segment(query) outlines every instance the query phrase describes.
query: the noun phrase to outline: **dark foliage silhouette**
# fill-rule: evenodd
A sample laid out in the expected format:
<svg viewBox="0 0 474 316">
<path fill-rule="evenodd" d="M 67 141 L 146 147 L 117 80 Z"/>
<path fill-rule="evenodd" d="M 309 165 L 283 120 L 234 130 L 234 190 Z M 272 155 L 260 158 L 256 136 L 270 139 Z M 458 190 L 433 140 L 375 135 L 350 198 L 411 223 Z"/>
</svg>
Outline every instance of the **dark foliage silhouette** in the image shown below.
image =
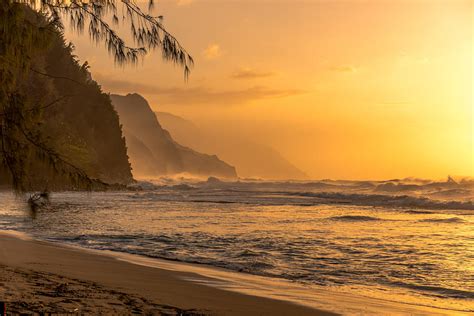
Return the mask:
<svg viewBox="0 0 474 316">
<path fill-rule="evenodd" d="M 124 169 L 126 153 L 115 155 L 120 162 L 99 162 L 104 156 L 113 160 L 114 153 L 100 152 L 111 139 L 120 140 L 116 148 L 125 148 L 116 116 L 103 114 L 107 112 L 114 113 L 107 96 L 101 93 L 96 83 L 90 80 L 86 64 L 81 66 L 75 61 L 62 64 L 63 69 L 49 66 L 59 61 L 54 54 L 62 50 L 62 58 L 71 60 L 72 48 L 64 45 L 61 38 L 59 45 L 63 48 L 58 49 L 58 35 L 69 21 L 70 27 L 82 33 L 86 28 L 91 40 L 103 43 L 118 65 L 135 64 L 148 50 L 160 49 L 165 60 L 181 65 L 186 79 L 194 62 L 191 57 L 176 39 L 163 26 L 161 16 L 152 17 L 153 0 L 149 4 L 148 12 L 144 12 L 134 1 L 124 0 L 65 1 L 61 0 L 8 0 L 0 2 L 0 80 L 0 174 L 5 182 L 9 182 L 17 192 L 31 190 L 52 177 L 55 183 L 67 182 L 70 187 L 87 189 L 105 185 L 104 181 L 126 182 L 131 176 L 128 163 Z M 101 134 L 108 125 L 104 123 L 91 127 L 87 134 L 84 126 L 90 123 L 91 111 L 95 117 L 109 117 L 116 137 Z M 114 26 L 129 24 L 134 46 L 126 43 L 108 22 L 109 18 Z M 102 165 L 121 165 L 119 173 L 114 176 L 103 170 Z M 60 106 L 63 112 L 57 112 Z M 106 106 L 93 106 L 101 104 Z"/>
</svg>

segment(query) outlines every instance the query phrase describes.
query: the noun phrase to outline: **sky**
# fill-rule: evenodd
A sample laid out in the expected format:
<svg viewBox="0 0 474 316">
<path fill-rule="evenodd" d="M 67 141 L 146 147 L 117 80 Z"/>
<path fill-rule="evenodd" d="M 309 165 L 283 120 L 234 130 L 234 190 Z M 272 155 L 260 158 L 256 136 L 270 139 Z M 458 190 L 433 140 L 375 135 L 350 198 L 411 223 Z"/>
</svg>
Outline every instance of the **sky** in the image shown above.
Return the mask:
<svg viewBox="0 0 474 316">
<path fill-rule="evenodd" d="M 473 47 L 473 0 L 348 0 L 344 1 L 314 0 L 162 0 L 156 2 L 155 15 L 164 15 L 164 26 L 178 38 L 194 58 L 195 65 L 188 81 L 184 80 L 182 69 L 162 61 L 160 52 L 150 52 L 138 66 L 117 67 L 102 45 L 92 45 L 87 36 L 66 32 L 66 38 L 75 44 L 78 59 L 89 62 L 93 76 L 107 92 L 122 93 L 138 92 L 146 98 L 155 110 L 169 112 L 191 120 L 200 127 L 220 134 L 233 133 L 273 147 L 312 178 L 363 179 L 381 179 L 411 177 L 438 179 L 448 176 L 474 176 Z M 128 39 L 125 27 L 118 32 Z"/>
</svg>

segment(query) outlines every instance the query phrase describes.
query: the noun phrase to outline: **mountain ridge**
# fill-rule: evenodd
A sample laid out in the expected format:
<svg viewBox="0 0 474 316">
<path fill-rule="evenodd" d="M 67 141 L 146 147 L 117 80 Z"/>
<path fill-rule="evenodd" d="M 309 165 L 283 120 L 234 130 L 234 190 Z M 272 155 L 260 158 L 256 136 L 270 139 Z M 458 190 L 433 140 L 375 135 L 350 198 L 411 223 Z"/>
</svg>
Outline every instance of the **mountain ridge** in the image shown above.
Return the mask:
<svg viewBox="0 0 474 316">
<path fill-rule="evenodd" d="M 145 98 L 136 93 L 131 93 L 124 96 L 115 94 L 110 95 L 111 99 L 118 114 L 126 140 L 133 174 L 139 177 L 171 175 L 183 173 L 206 177 L 213 176 L 227 178 L 237 178 L 237 173 L 234 167 L 221 160 L 215 155 L 204 154 L 182 145 L 175 141 L 169 132 L 163 128 Z"/>
<path fill-rule="evenodd" d="M 285 158 L 275 149 L 267 145 L 262 145 L 234 135 L 226 135 L 223 139 L 219 139 L 220 135 L 204 131 L 193 122 L 177 115 L 167 112 L 156 111 L 155 113 L 164 128 L 170 131 L 174 138 L 181 144 L 202 152 L 215 152 L 226 161 L 235 166 L 239 172 L 239 176 L 246 178 L 260 178 L 280 180 L 292 179 L 297 180 L 303 180 L 309 178 L 307 174 L 295 166 Z"/>
</svg>

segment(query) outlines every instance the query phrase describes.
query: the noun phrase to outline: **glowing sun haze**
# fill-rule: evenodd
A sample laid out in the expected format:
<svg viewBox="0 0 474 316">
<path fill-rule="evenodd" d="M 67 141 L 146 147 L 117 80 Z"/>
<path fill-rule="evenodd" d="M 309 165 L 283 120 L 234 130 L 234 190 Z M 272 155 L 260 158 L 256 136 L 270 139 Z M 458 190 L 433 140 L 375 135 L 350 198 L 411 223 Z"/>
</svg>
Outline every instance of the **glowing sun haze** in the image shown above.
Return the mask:
<svg viewBox="0 0 474 316">
<path fill-rule="evenodd" d="M 93 47 L 87 38 L 68 33 L 66 37 L 74 42 L 80 59 L 89 61 L 94 78 L 108 91 L 119 93 L 138 92 L 147 98 L 155 109 L 182 116 L 218 133 L 238 133 L 277 149 L 288 159 L 314 178 L 339 178 L 376 179 L 411 176 L 433 178 L 444 177 L 448 174 L 474 176 L 473 115 L 473 0 L 351 1 L 237 0 L 233 1 L 207 0 L 157 1 L 155 12 L 165 15 L 164 24 L 192 54 L 196 63 L 188 83 L 184 82 L 181 69 L 161 61 L 160 53 L 151 54 L 137 67 L 116 68 L 103 47 Z"/>
</svg>

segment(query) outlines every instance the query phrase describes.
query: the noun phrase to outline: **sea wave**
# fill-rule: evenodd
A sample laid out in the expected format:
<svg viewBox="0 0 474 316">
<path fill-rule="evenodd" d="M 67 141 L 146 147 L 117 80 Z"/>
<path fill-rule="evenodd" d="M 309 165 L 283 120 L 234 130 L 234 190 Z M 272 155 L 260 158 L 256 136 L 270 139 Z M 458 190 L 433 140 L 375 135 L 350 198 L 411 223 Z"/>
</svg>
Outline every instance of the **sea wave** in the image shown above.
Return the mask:
<svg viewBox="0 0 474 316">
<path fill-rule="evenodd" d="M 404 282 L 397 281 L 395 282 L 391 282 L 393 285 L 406 288 L 430 293 L 433 295 L 445 298 L 447 297 L 457 299 L 474 299 L 474 292 L 457 289 L 448 288 L 446 287 L 426 285 L 419 284 L 415 284 Z"/>
<path fill-rule="evenodd" d="M 435 212 L 423 210 L 408 210 L 406 211 L 405 212 L 405 213 L 412 214 L 432 214 Z"/>
<path fill-rule="evenodd" d="M 474 257 L 469 244 L 473 240 L 469 234 L 472 218 L 465 216 L 474 212 L 464 211 L 428 210 L 445 207 L 447 203 L 414 196 L 396 196 L 385 194 L 342 192 L 314 192 L 294 185 L 294 189 L 277 187 L 270 188 L 248 187 L 242 184 L 224 186 L 204 187 L 194 183 L 181 186 L 176 183 L 168 183 L 155 189 L 87 194 L 66 192 L 53 195 L 53 209 L 40 212 L 35 220 L 26 220 L 20 216 L 18 208 L 5 211 L 0 217 L 0 227 L 9 227 L 18 222 L 18 227 L 40 238 L 94 249 L 118 251 L 156 258 L 209 265 L 259 275 L 282 278 L 310 285 L 331 286 L 369 286 L 383 290 L 388 289 L 406 295 L 426 297 L 436 305 L 444 299 L 460 300 L 460 304 L 473 299 L 473 274 L 467 265 Z M 365 183 L 360 186 L 370 190 L 372 186 Z M 460 233 L 451 234 L 453 226 Z M 0 196 L 2 202 L 10 200 L 4 196 Z M 353 207 L 353 205 L 369 205 L 369 207 Z M 460 206 L 471 206 L 466 202 Z M 299 207 L 303 204 L 313 207 Z"/>
<path fill-rule="evenodd" d="M 204 203 L 234 203 L 260 205 L 282 205 L 311 206 L 325 204 L 341 204 L 367 206 L 443 210 L 474 210 L 474 181 L 467 179 L 462 179 L 457 182 L 450 178 L 445 182 L 439 182 L 416 179 L 394 179 L 386 181 L 349 181 L 341 180 L 297 181 L 276 181 L 250 180 L 226 181 L 211 177 L 207 181 L 183 179 L 165 178 L 158 181 L 142 181 L 137 183 L 136 187 L 139 187 L 134 198 L 141 199 L 168 201 Z"/>
<path fill-rule="evenodd" d="M 453 217 L 449 218 L 431 218 L 420 220 L 419 221 L 419 222 L 438 223 L 463 223 L 466 221 L 461 218 L 457 217 Z"/>
<path fill-rule="evenodd" d="M 394 196 L 390 195 L 372 194 L 349 194 L 337 192 L 302 192 L 293 194 L 320 199 L 322 202 L 334 204 L 348 204 L 368 206 L 380 206 L 403 207 L 434 209 L 463 210 L 474 210 L 474 203 L 471 201 L 448 201 L 434 200 L 424 197 L 420 197 L 405 195 Z"/>
<path fill-rule="evenodd" d="M 281 205 L 312 206 L 325 204 L 328 205 L 338 205 L 342 204 L 349 205 L 383 207 L 390 207 L 433 210 L 463 210 L 474 211 L 474 201 L 444 200 L 431 199 L 423 196 L 359 193 L 327 192 L 264 190 L 248 190 L 232 188 L 220 188 L 212 189 L 183 185 L 179 186 L 168 187 L 158 190 L 142 192 L 137 192 L 129 196 L 133 199 L 138 199 L 156 201 L 168 201 L 202 203 L 231 204 L 264 205 Z M 416 212 L 411 209 L 410 212 Z"/>
<path fill-rule="evenodd" d="M 375 217 L 367 216 L 349 215 L 346 215 L 342 216 L 337 216 L 328 218 L 331 220 L 352 222 L 365 221 L 381 221 L 382 219 Z"/>
</svg>

